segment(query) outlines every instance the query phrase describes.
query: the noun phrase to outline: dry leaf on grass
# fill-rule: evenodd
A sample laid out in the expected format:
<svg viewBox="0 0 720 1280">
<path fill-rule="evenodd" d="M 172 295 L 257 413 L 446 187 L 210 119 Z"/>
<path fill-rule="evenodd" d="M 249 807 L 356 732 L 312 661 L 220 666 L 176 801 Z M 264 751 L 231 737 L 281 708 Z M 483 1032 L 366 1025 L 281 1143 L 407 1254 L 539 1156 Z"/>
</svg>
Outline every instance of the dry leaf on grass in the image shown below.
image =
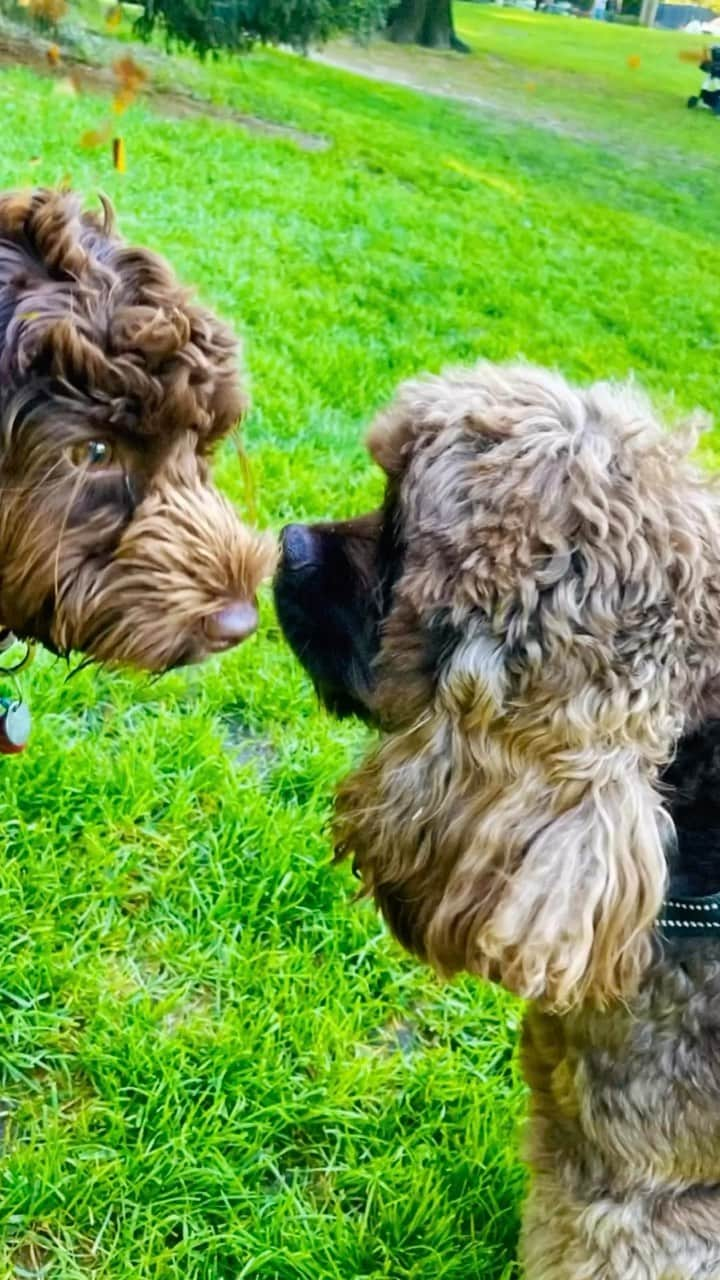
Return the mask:
<svg viewBox="0 0 720 1280">
<path fill-rule="evenodd" d="M 112 109 L 115 114 L 121 114 L 134 102 L 136 95 L 132 90 L 126 89 L 121 89 L 115 96 L 112 103 Z"/>
<path fill-rule="evenodd" d="M 68 6 L 65 0 L 28 0 L 27 7 L 34 18 L 40 19 L 48 23 L 55 25 L 65 16 L 68 10 Z"/>
<path fill-rule="evenodd" d="M 122 89 L 136 93 L 148 81 L 148 73 L 143 67 L 136 63 L 132 57 L 128 55 L 114 61 L 112 65 L 113 72 Z"/>
<path fill-rule="evenodd" d="M 91 129 L 86 131 L 81 135 L 80 142 L 80 146 L 86 149 L 98 147 L 104 144 L 110 136 L 110 128 L 107 124 L 98 129 Z"/>
<path fill-rule="evenodd" d="M 113 139 L 112 146 L 113 164 L 115 169 L 120 173 L 126 173 L 126 151 L 123 137 L 117 137 Z"/>
</svg>

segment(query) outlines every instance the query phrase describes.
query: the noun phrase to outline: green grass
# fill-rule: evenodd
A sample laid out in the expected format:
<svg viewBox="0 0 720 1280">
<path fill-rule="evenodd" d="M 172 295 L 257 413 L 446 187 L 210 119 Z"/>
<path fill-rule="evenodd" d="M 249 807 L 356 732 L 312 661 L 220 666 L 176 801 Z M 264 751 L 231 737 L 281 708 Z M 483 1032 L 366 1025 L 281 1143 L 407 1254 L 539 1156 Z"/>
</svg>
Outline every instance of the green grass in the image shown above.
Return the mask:
<svg viewBox="0 0 720 1280">
<path fill-rule="evenodd" d="M 444 987 L 396 949 L 368 906 L 353 906 L 350 874 L 331 867 L 326 828 L 332 786 L 364 744 L 363 730 L 333 723 L 317 711 L 308 683 L 283 647 L 267 601 L 264 631 L 234 656 L 156 683 L 84 670 L 67 684 L 63 666 L 41 659 L 26 682 L 38 723 L 27 756 L 2 763 L 0 909 L 0 1128 L 0 1275 L 127 1280 L 356 1280 L 509 1280 L 522 1178 L 514 1149 L 524 1099 L 512 1063 L 520 1010 L 502 994 L 467 981 Z M 361 510 L 380 490 L 359 443 L 363 424 L 403 376 L 450 362 L 522 354 L 582 378 L 636 373 L 671 414 L 715 402 L 720 317 L 716 121 L 683 109 L 698 73 L 676 60 L 683 38 L 460 5 L 459 25 L 479 51 L 466 61 L 416 53 L 410 61 L 417 78 L 441 73 L 459 92 L 492 99 L 485 110 L 372 83 L 306 61 L 262 51 L 237 64 L 152 63 L 154 80 L 187 84 L 214 101 L 325 135 L 330 149 L 315 153 L 211 119 L 168 120 L 139 104 L 122 121 L 130 165 L 125 177 L 113 173 L 105 150 L 83 151 L 78 138 L 104 118 L 108 102 L 60 93 L 52 81 L 18 69 L 0 74 L 3 186 L 71 179 L 90 196 L 101 187 L 116 201 L 125 233 L 160 248 L 244 334 L 255 407 L 246 432 L 263 524 Z M 525 114 L 507 115 L 507 81 L 533 75 Z M 220 483 L 242 503 L 244 486 L 230 450 L 219 458 Z M 627 68 L 629 50 L 641 55 L 639 74 Z"/>
<path fill-rule="evenodd" d="M 691 93 L 697 93 L 702 77 L 696 67 L 681 60 L 680 53 L 693 54 L 712 42 L 711 37 L 560 18 L 507 9 L 499 21 L 496 12 L 487 5 L 459 5 L 459 29 L 476 53 L 463 70 L 481 86 L 505 93 L 510 86 L 519 97 L 529 99 L 526 109 L 530 115 L 548 109 L 556 120 L 581 134 L 602 138 L 606 144 L 650 161 L 660 142 L 664 151 L 674 149 L 676 161 L 694 165 L 700 156 L 707 161 L 717 155 L 717 135 L 712 118 L 680 110 Z"/>
</svg>

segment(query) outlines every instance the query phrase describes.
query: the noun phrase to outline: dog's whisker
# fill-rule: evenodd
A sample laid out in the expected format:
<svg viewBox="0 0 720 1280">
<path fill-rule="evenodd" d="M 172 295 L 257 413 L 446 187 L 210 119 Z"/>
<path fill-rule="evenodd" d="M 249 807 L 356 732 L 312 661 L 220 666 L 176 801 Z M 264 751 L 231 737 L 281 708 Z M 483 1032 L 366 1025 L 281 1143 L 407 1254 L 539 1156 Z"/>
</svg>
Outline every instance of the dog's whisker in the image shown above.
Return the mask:
<svg viewBox="0 0 720 1280">
<path fill-rule="evenodd" d="M 79 491 L 82 487 L 83 477 L 82 470 L 78 475 L 74 486 L 67 500 L 64 513 L 62 517 L 56 542 L 54 566 L 54 582 L 53 586 L 55 599 L 59 598 L 60 592 L 59 588 L 60 576 L 60 560 L 67 524 L 74 507 Z"/>
<path fill-rule="evenodd" d="M 68 683 L 84 670 L 91 666 L 98 665 L 96 660 L 92 656 L 88 656 L 79 661 L 67 674 L 64 681 Z M 69 655 L 67 660 L 70 661 Z"/>
</svg>

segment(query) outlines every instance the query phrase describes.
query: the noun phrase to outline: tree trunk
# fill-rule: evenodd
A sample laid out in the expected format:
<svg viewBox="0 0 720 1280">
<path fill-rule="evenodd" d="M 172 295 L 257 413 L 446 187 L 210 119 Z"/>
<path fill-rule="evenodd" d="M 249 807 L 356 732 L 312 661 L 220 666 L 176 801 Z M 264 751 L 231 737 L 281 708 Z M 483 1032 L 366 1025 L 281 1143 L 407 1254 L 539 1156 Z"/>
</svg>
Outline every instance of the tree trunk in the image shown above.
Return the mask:
<svg viewBox="0 0 720 1280">
<path fill-rule="evenodd" d="M 645 26 L 652 27 L 654 23 L 658 7 L 658 0 L 643 0 L 640 16 L 640 23 Z"/>
<path fill-rule="evenodd" d="M 469 52 L 469 48 L 456 36 L 453 23 L 451 4 L 453 0 L 400 0 L 390 11 L 387 31 L 390 39 L 397 43 L 416 43 L 428 48 L 441 49 L 451 49 L 461 52 Z"/>
<path fill-rule="evenodd" d="M 428 5 L 428 0 L 403 0 L 392 10 L 389 16 L 387 32 L 389 37 L 393 42 L 402 44 L 418 42 L 420 32 L 423 26 Z"/>
</svg>

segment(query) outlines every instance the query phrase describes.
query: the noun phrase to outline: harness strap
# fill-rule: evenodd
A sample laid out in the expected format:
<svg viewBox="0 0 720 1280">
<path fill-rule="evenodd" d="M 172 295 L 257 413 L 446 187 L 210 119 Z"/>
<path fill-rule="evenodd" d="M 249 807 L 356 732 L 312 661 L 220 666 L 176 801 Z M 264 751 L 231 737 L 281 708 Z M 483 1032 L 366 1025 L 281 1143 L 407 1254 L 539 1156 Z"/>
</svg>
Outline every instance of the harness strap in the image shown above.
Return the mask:
<svg viewBox="0 0 720 1280">
<path fill-rule="evenodd" d="M 658 921 L 658 930 L 664 938 L 715 938 L 720 940 L 720 892 L 706 897 L 684 897 L 671 892 L 664 902 Z"/>
</svg>

